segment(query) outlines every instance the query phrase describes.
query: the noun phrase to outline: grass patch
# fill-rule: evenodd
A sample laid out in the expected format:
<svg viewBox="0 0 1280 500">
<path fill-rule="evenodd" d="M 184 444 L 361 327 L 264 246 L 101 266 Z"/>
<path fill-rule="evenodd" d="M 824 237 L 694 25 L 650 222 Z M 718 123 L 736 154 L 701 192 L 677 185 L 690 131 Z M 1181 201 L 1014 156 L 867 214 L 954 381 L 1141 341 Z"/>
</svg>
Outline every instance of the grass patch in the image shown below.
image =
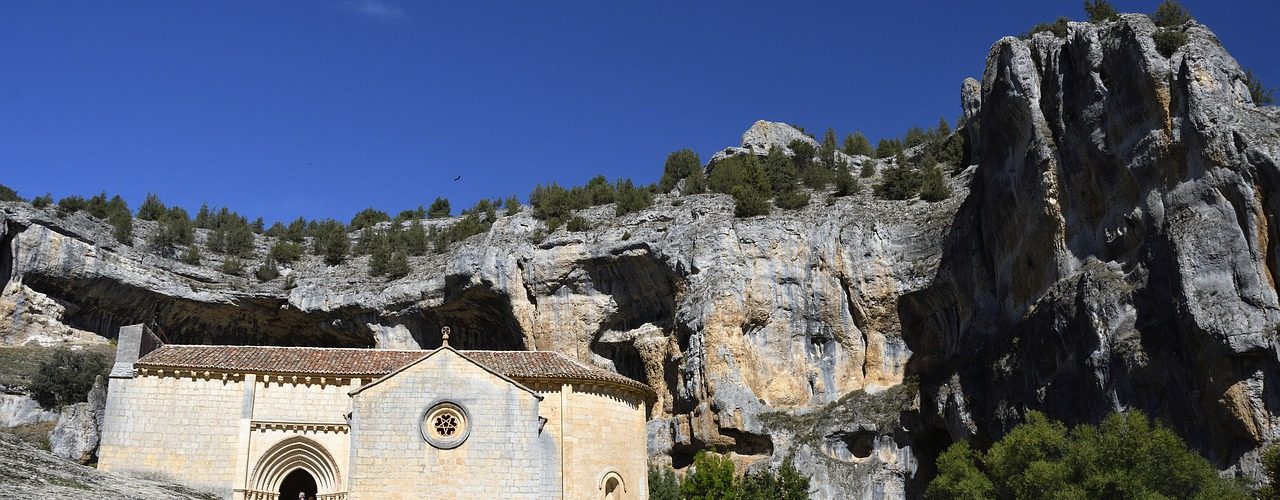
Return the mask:
<svg viewBox="0 0 1280 500">
<path fill-rule="evenodd" d="M 31 444 L 39 449 L 47 451 L 50 449 L 49 442 L 49 435 L 55 426 L 56 422 L 39 422 L 41 423 L 28 424 L 5 428 L 3 431 L 14 435 L 23 441 Z"/>
<path fill-rule="evenodd" d="M 29 386 L 33 376 L 38 373 L 41 365 L 52 358 L 58 347 L 43 347 L 36 345 L 24 346 L 0 347 L 0 386 L 7 386 L 11 387 L 20 386 L 24 387 Z M 87 345 L 82 348 L 105 355 L 109 366 L 114 361 L 115 351 L 113 346 L 106 344 L 101 345 Z"/>
</svg>

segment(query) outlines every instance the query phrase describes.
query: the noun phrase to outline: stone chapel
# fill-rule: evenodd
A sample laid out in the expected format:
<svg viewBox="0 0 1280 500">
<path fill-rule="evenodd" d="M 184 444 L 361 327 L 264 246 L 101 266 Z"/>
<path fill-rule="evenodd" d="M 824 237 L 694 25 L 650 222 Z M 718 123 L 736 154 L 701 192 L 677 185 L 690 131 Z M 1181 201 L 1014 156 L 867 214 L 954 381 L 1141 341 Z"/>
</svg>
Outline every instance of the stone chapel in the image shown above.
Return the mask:
<svg viewBox="0 0 1280 500">
<path fill-rule="evenodd" d="M 159 477 L 238 500 L 297 499 L 299 493 L 322 500 L 405 499 L 647 499 L 646 416 L 656 396 L 649 386 L 551 351 L 458 351 L 446 345 L 435 350 L 383 350 L 339 348 L 165 345 L 141 324 L 121 328 L 116 363 L 111 371 L 99 456 L 99 469 Z"/>
</svg>

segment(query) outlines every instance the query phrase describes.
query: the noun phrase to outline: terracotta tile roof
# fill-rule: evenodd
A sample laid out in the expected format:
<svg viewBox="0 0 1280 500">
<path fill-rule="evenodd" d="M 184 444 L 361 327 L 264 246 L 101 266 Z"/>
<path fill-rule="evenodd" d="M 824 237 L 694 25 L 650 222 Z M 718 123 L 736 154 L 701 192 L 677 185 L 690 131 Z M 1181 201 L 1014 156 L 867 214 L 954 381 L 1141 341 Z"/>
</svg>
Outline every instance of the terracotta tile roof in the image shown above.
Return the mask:
<svg viewBox="0 0 1280 500">
<path fill-rule="evenodd" d="M 343 348 L 183 345 L 164 345 L 139 359 L 134 366 L 143 367 L 250 372 L 255 373 L 289 373 L 343 376 L 383 376 L 431 353 L 427 350 L 388 350 Z M 617 384 L 637 389 L 652 395 L 654 391 L 646 385 L 618 374 L 573 360 L 559 353 L 546 351 L 457 351 L 465 356 L 505 376 L 518 381 L 549 379 L 596 381 Z"/>
</svg>

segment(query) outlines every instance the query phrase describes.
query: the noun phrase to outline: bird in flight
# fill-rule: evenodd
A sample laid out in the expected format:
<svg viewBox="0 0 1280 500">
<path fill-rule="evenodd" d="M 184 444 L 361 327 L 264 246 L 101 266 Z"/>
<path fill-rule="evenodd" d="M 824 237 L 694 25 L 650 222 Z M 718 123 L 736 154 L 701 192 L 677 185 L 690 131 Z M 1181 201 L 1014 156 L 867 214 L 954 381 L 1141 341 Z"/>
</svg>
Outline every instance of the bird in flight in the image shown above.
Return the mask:
<svg viewBox="0 0 1280 500">
<path fill-rule="evenodd" d="M 458 181 L 462 178 L 461 174 L 453 179 L 454 181 Z"/>
</svg>

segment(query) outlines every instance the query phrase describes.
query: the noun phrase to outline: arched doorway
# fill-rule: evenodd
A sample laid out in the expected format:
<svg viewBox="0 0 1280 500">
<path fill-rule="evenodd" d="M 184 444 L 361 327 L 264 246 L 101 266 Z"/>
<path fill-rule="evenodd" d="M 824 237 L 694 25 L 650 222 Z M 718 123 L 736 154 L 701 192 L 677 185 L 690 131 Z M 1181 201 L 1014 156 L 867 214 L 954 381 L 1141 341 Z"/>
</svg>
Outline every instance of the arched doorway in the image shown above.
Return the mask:
<svg viewBox="0 0 1280 500">
<path fill-rule="evenodd" d="M 252 471 L 246 493 L 247 498 L 278 498 L 282 500 L 297 500 L 299 491 L 321 500 L 341 497 L 345 492 L 337 465 L 327 450 L 316 441 L 299 436 L 284 439 L 270 448 L 260 457 Z"/>
<path fill-rule="evenodd" d="M 317 486 L 313 477 L 303 469 L 299 468 L 294 470 L 285 476 L 281 484 L 279 492 L 281 500 L 296 500 L 300 498 L 300 493 L 303 498 L 310 499 L 314 498 L 317 492 Z"/>
</svg>

